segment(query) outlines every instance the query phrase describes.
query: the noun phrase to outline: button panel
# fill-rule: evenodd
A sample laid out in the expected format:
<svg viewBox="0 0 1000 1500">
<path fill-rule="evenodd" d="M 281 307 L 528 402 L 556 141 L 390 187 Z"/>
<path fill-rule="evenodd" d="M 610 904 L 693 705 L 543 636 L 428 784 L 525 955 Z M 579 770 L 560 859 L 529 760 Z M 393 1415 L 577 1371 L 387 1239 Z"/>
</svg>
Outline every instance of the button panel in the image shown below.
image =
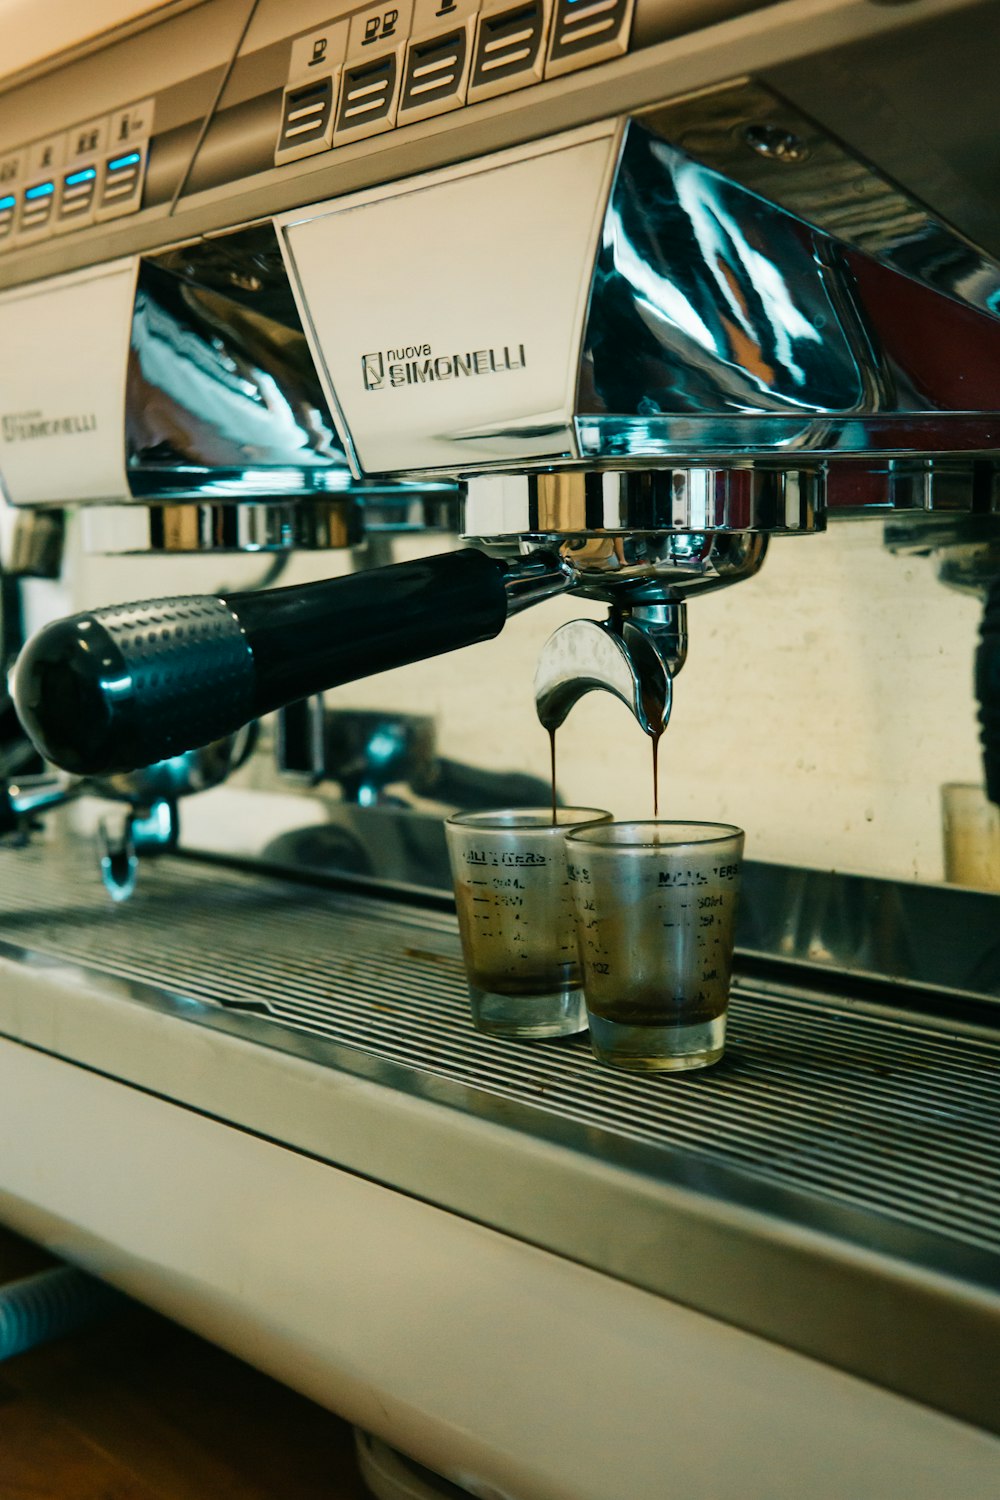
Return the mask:
<svg viewBox="0 0 1000 1500">
<path fill-rule="evenodd" d="M 95 223 L 136 212 L 141 206 L 149 141 L 153 126 L 154 100 L 150 97 L 106 115 L 85 121 L 64 133 L 32 143 L 0 158 L 0 252 Z"/>
<path fill-rule="evenodd" d="M 347 19 L 292 39 L 281 126 L 275 152 L 276 165 L 351 143 L 424 118 L 517 90 L 627 52 L 635 0 L 389 0 L 360 9 Z M 312 70 L 322 70 L 324 87 L 320 88 Z"/>
<path fill-rule="evenodd" d="M 279 166 L 525 87 L 627 51 L 635 0 L 380 0 L 288 40 L 288 64 L 274 162 Z M 141 210 L 156 102 L 148 97 L 0 155 L 0 253 Z"/>
</svg>

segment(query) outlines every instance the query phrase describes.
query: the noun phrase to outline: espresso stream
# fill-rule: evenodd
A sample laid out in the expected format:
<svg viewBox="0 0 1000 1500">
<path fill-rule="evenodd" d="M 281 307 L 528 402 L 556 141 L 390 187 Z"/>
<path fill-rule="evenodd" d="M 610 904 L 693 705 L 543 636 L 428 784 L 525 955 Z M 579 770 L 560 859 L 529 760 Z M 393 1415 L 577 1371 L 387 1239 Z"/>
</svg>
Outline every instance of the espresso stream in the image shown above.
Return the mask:
<svg viewBox="0 0 1000 1500">
<path fill-rule="evenodd" d="M 665 729 L 662 724 L 651 737 L 652 764 L 653 816 L 658 819 L 659 809 L 659 745 Z M 556 752 L 556 728 L 549 728 L 547 732 L 549 737 L 550 747 L 551 813 L 551 820 L 554 827 L 557 822 Z"/>
<path fill-rule="evenodd" d="M 551 728 L 547 730 L 550 743 L 551 804 L 551 820 L 554 827 L 557 822 L 557 800 L 556 777 L 556 728 Z"/>
</svg>

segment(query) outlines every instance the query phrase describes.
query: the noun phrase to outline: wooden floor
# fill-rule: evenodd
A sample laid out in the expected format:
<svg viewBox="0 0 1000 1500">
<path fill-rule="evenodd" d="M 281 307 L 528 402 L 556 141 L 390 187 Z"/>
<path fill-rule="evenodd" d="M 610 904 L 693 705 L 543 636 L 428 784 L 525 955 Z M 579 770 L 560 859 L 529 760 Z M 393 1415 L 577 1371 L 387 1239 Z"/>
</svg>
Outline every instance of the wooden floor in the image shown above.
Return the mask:
<svg viewBox="0 0 1000 1500">
<path fill-rule="evenodd" d="M 144 1309 L 136 1307 L 89 1331 L 0 1363 L 0 1500 L 322 1500 L 361 1500 L 369 1495 L 358 1477 L 350 1428 L 337 1418 L 229 1356 Z M 0 1228 L 0 1284 L 51 1264 L 37 1248 Z"/>
</svg>

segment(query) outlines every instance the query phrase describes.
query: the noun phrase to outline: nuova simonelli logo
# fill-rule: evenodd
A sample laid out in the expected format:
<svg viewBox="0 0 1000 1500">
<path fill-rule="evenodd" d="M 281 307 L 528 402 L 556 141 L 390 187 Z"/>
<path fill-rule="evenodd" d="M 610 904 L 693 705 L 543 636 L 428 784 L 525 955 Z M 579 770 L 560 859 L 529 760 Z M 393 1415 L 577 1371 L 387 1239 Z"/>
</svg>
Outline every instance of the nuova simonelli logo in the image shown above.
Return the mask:
<svg viewBox="0 0 1000 1500">
<path fill-rule="evenodd" d="M 95 431 L 97 427 L 96 414 L 88 413 L 49 417 L 38 411 L 3 414 L 0 418 L 0 435 L 5 444 L 58 436 L 73 436 Z"/>
<path fill-rule="evenodd" d="M 516 371 L 526 367 L 525 347 L 523 343 L 489 347 L 442 355 L 433 355 L 431 344 L 423 343 L 362 354 L 362 374 L 364 390 L 373 392 Z"/>
<path fill-rule="evenodd" d="M 362 361 L 365 390 L 373 391 L 382 389 L 384 385 L 385 373 L 385 364 L 382 352 L 363 354 Z"/>
</svg>

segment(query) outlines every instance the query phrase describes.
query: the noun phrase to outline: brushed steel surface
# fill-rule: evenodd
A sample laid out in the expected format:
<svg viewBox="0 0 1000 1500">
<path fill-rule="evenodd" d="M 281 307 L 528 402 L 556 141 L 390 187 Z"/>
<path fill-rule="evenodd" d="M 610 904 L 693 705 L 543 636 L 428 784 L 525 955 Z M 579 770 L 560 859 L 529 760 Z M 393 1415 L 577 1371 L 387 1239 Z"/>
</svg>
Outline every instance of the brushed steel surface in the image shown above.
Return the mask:
<svg viewBox="0 0 1000 1500">
<path fill-rule="evenodd" d="M 527 1044 L 478 1036 L 469 1025 L 453 917 L 434 896 L 418 906 L 166 855 L 150 862 L 133 905 L 112 910 L 100 893 L 93 850 L 68 842 L 56 824 L 47 846 L 0 849 L 0 1034 L 178 1106 L 221 1121 L 718 1319 L 990 1431 L 1000 1431 L 994 1376 L 1000 1360 L 1000 1100 L 995 1084 L 1000 1047 L 991 1007 L 927 991 L 923 1016 L 898 1004 L 906 988 L 876 984 L 873 999 L 850 998 L 850 980 L 824 975 L 808 994 L 777 982 L 774 968 L 749 955 L 734 994 L 731 1049 L 722 1065 L 686 1079 L 640 1080 L 601 1070 L 583 1040 Z"/>
<path fill-rule="evenodd" d="M 625 1077 L 596 1065 L 584 1041 L 519 1045 L 477 1035 L 471 1027 L 453 917 L 168 857 L 149 865 L 134 901 L 123 911 L 107 904 L 87 851 L 51 859 L 41 847 L 0 853 L 0 950 L 45 955 L 141 985 L 259 1017 L 254 1039 L 280 1048 L 287 1028 L 413 1072 L 488 1096 L 487 1102 L 513 1101 L 587 1130 L 585 1150 L 612 1159 L 621 1139 L 669 1151 L 694 1152 L 784 1189 L 803 1190 L 946 1237 L 971 1250 L 1000 1251 L 1000 1036 L 978 1028 L 800 995 L 771 984 L 739 978 L 738 960 L 726 1062 L 698 1079 L 662 1083 Z"/>
</svg>

